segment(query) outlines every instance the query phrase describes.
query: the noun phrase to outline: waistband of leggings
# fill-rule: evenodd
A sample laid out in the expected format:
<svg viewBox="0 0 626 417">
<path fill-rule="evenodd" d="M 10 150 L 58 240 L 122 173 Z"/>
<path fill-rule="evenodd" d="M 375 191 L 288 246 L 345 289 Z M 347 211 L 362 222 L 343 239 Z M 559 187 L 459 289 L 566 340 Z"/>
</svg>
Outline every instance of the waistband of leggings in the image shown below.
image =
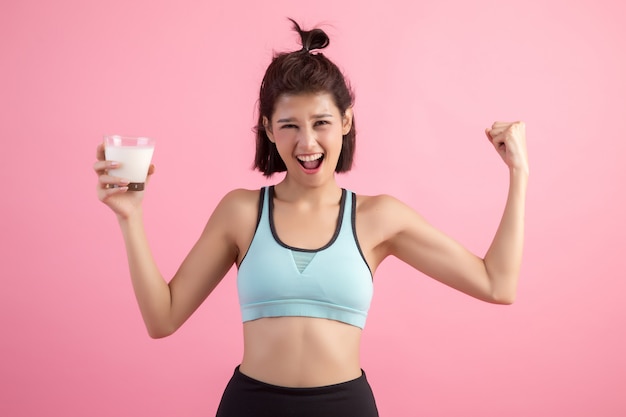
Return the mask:
<svg viewBox="0 0 626 417">
<path fill-rule="evenodd" d="M 247 384 L 253 387 L 269 390 L 276 392 L 289 393 L 300 393 L 321 394 L 346 390 L 350 390 L 362 385 L 370 385 L 367 381 L 366 375 L 363 369 L 361 369 L 361 376 L 354 379 L 343 382 L 327 385 L 315 387 L 288 387 L 277 385 L 267 383 L 256 379 L 244 374 L 240 370 L 239 364 L 234 371 L 233 379 L 237 380 L 239 382 Z"/>
</svg>

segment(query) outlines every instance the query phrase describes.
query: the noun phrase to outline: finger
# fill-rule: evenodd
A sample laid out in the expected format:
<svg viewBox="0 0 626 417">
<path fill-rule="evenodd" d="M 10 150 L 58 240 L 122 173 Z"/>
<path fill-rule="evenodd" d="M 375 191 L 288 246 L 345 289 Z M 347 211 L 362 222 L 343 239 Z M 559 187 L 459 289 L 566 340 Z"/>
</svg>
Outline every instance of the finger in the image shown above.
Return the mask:
<svg viewBox="0 0 626 417">
<path fill-rule="evenodd" d="M 93 170 L 99 175 L 100 175 L 105 172 L 107 167 L 107 163 L 104 161 L 98 161 L 93 164 Z"/>
<path fill-rule="evenodd" d="M 108 169 L 112 169 L 117 168 L 121 165 L 118 162 L 114 161 L 98 161 L 94 163 L 93 168 L 95 172 L 99 175 L 105 174 L 106 173 Z"/>
<path fill-rule="evenodd" d="M 495 121 L 492 126 L 492 130 L 500 131 L 504 131 L 508 129 L 514 129 L 525 130 L 525 123 L 522 121 L 507 122 Z"/>
<path fill-rule="evenodd" d="M 101 201 L 105 201 L 110 197 L 117 194 L 121 194 L 127 192 L 125 191 L 129 191 L 127 186 L 120 187 L 110 186 L 111 187 L 106 187 L 103 189 L 99 190 L 99 194 Z"/>
<path fill-rule="evenodd" d="M 499 132 L 503 131 L 509 128 L 512 125 L 509 123 L 500 124 L 498 123 L 494 123 L 492 126 L 491 130 Z"/>
<path fill-rule="evenodd" d="M 526 129 L 526 126 L 524 122 L 523 121 L 519 121 L 514 123 L 513 122 L 512 129 L 515 129 L 516 131 L 524 133 Z"/>
<path fill-rule="evenodd" d="M 495 121 L 492 126 L 492 128 L 498 128 L 507 127 L 515 123 L 516 122 L 500 121 Z"/>
<path fill-rule="evenodd" d="M 492 137 L 490 133 L 490 129 L 488 128 L 485 129 L 485 134 L 487 138 L 490 141 L 488 142 L 492 142 Z"/>
<path fill-rule="evenodd" d="M 506 134 L 506 132 L 505 130 L 493 129 L 490 131 L 490 135 L 493 140 L 502 136 Z"/>
<path fill-rule="evenodd" d="M 96 158 L 99 160 L 105 160 L 105 158 L 104 143 L 102 142 L 98 144 L 96 151 Z"/>
<path fill-rule="evenodd" d="M 506 152 L 507 146 L 506 148 L 506 143 L 502 141 L 494 141 L 493 144 L 494 149 L 499 153 L 501 153 Z"/>
<path fill-rule="evenodd" d="M 505 144 L 506 140 L 506 133 L 504 132 L 494 135 L 492 130 L 491 134 L 492 136 L 492 142 L 495 147 L 499 149 L 500 148 Z"/>
<path fill-rule="evenodd" d="M 494 123 L 495 128 L 492 128 L 490 132 L 493 137 L 501 135 L 506 135 L 508 140 L 512 134 L 513 136 L 518 135 L 525 135 L 525 126 L 524 122 L 517 121 L 519 122 L 506 123 L 502 123 L 498 122 Z"/>
<path fill-rule="evenodd" d="M 98 177 L 99 183 L 101 187 L 107 189 L 112 187 L 110 186 L 122 187 L 127 186 L 130 181 L 124 178 L 112 176 L 107 174 L 103 174 Z"/>
</svg>

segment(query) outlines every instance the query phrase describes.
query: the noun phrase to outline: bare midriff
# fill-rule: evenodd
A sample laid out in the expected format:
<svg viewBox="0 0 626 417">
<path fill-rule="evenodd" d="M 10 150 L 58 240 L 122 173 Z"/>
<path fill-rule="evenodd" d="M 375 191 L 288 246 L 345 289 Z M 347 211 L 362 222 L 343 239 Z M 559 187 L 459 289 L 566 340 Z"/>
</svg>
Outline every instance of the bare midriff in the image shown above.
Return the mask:
<svg viewBox="0 0 626 417">
<path fill-rule="evenodd" d="M 277 317 L 253 320 L 244 323 L 244 354 L 240 369 L 243 374 L 269 384 L 287 387 L 317 387 L 335 384 L 352 380 L 361 376 L 359 349 L 362 330 L 357 327 L 336 321 L 324 319 L 304 317 Z"/>
</svg>

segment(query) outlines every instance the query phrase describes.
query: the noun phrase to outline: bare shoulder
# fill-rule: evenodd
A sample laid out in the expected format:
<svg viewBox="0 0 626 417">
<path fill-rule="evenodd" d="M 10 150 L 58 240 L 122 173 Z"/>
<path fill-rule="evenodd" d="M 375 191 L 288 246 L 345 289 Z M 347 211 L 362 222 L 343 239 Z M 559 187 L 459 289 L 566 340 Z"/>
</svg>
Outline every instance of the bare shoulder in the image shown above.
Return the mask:
<svg viewBox="0 0 626 417">
<path fill-rule="evenodd" d="M 355 222 L 358 239 L 370 267 L 374 271 L 385 258 L 394 252 L 393 246 L 397 236 L 403 233 L 410 224 L 421 223 L 422 219 L 415 211 L 395 197 L 385 194 L 379 195 L 356 195 L 356 213 Z"/>
<path fill-rule="evenodd" d="M 255 222 L 257 216 L 260 194 L 260 190 L 238 189 L 234 189 L 223 196 L 221 200 L 218 204 L 209 222 L 212 222 L 214 218 L 219 221 L 223 226 L 228 226 L 228 228 L 232 228 L 238 225 L 245 225 L 251 221 Z"/>
<path fill-rule="evenodd" d="M 420 239 L 426 237 L 428 232 L 432 227 L 423 216 L 420 215 L 416 210 L 397 198 L 386 194 L 371 196 L 357 195 L 357 207 L 356 211 L 357 227 L 363 234 L 370 233 L 377 237 L 376 245 L 382 244 L 387 245 L 397 243 L 397 238 L 402 235 L 408 233 L 414 238 Z"/>
<path fill-rule="evenodd" d="M 242 253 L 245 253 L 253 237 L 258 219 L 258 215 L 260 196 L 260 190 L 236 189 L 226 193 L 218 204 L 207 225 L 205 232 L 217 231 L 222 236 L 223 242 L 232 244 L 236 249 L 239 259 Z"/>
<path fill-rule="evenodd" d="M 218 206 L 230 210 L 244 210 L 249 208 L 254 205 L 255 211 L 258 206 L 260 190 L 254 190 L 239 188 L 231 191 L 224 195 Z"/>
<path fill-rule="evenodd" d="M 372 222 L 375 224 L 382 223 L 391 226 L 400 222 L 405 216 L 409 215 L 416 216 L 416 212 L 400 200 L 388 194 L 382 194 L 380 195 L 357 195 L 356 199 L 357 203 L 356 207 L 357 215 L 367 219 L 368 223 Z"/>
<path fill-rule="evenodd" d="M 392 206 L 399 203 L 401 204 L 400 200 L 392 196 L 387 194 L 371 195 L 357 194 L 356 198 L 358 206 L 367 209 L 373 209 L 378 210 Z"/>
</svg>

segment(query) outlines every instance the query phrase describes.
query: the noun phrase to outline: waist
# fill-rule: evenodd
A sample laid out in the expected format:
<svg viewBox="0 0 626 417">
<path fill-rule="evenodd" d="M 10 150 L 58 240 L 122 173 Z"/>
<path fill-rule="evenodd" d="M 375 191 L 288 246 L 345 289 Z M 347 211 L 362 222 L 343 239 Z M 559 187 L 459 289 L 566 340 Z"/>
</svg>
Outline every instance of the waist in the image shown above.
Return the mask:
<svg viewBox="0 0 626 417">
<path fill-rule="evenodd" d="M 277 317 L 275 318 L 264 318 L 244 323 L 244 355 L 240 368 L 241 372 L 250 377 L 269 384 L 287 387 L 310 387 L 330 385 L 355 379 L 362 375 L 359 359 L 361 328 L 332 320 L 304 317 Z"/>
</svg>

